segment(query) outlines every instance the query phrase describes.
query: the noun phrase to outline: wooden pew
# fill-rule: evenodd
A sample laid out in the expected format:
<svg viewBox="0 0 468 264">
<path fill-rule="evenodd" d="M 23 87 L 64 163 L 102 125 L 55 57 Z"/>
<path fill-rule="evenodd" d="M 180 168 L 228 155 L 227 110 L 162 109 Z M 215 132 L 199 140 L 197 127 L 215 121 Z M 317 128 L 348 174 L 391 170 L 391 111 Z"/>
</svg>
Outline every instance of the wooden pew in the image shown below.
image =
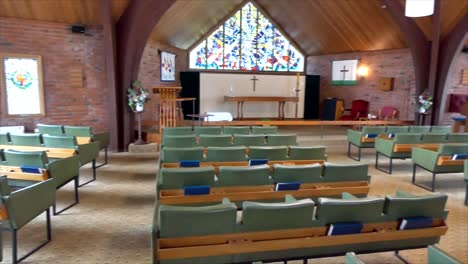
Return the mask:
<svg viewBox="0 0 468 264">
<path fill-rule="evenodd" d="M 373 143 L 375 142 L 375 138 L 367 138 L 364 136 L 363 137 L 362 135 L 361 142 L 366 143 Z M 380 134 L 376 137 L 384 139 L 392 139 L 387 136 L 390 134 Z"/>
<path fill-rule="evenodd" d="M 301 165 L 314 164 L 318 163 L 323 164 L 325 160 L 278 160 L 276 161 L 268 161 L 268 165 L 269 165 L 271 170 L 273 170 L 273 164 L 292 165 Z M 203 167 L 212 166 L 215 168 L 215 172 L 218 173 L 219 171 L 219 166 L 248 166 L 248 161 L 230 161 L 226 162 L 200 162 L 200 167 Z M 162 163 L 161 166 L 163 168 L 180 168 L 179 163 Z"/>
<path fill-rule="evenodd" d="M 463 166 L 465 160 L 452 160 L 452 156 L 439 156 L 437 163 L 437 165 L 442 166 Z"/>
<path fill-rule="evenodd" d="M 356 244 L 369 243 L 387 242 L 411 239 L 428 238 L 442 236 L 447 232 L 448 228 L 443 220 L 437 218 L 434 222 L 432 227 L 427 228 L 403 230 L 398 230 L 399 221 L 375 223 L 365 223 L 361 233 L 335 236 L 327 236 L 327 226 L 319 227 L 252 232 L 215 235 L 196 236 L 175 238 L 160 238 L 157 240 L 155 253 L 158 260 L 164 260 L 216 256 L 262 252 L 309 248 L 315 248 Z"/>
<path fill-rule="evenodd" d="M 28 173 L 22 172 L 21 168 L 20 167 L 12 166 L 0 166 L 0 175 L 4 175 L 8 177 L 10 179 L 20 180 L 37 181 L 41 181 L 49 179 L 48 171 L 44 169 L 41 169 L 41 173 Z"/>
<path fill-rule="evenodd" d="M 74 155 L 78 155 L 75 149 L 58 148 L 42 147 L 27 146 L 5 145 L 0 145 L 0 149 L 8 150 L 8 149 L 20 151 L 45 151 L 49 159 L 50 158 L 66 158 Z"/>
<path fill-rule="evenodd" d="M 298 199 L 305 198 L 331 196 L 339 196 L 344 192 L 348 192 L 354 195 L 367 195 L 369 191 L 369 184 L 365 181 L 357 181 L 353 182 L 341 182 L 319 183 L 307 183 L 301 184 L 300 190 L 284 191 L 275 191 L 275 185 L 250 186 L 228 187 L 215 187 L 210 189 L 210 194 L 206 195 L 196 195 L 184 196 L 184 192 L 182 189 L 162 190 L 159 193 L 159 203 L 169 205 L 191 204 L 210 203 L 217 203 L 222 202 L 223 198 L 228 198 L 234 202 L 250 200 L 249 201 L 261 200 L 284 199 L 285 194 L 289 194 Z"/>
</svg>

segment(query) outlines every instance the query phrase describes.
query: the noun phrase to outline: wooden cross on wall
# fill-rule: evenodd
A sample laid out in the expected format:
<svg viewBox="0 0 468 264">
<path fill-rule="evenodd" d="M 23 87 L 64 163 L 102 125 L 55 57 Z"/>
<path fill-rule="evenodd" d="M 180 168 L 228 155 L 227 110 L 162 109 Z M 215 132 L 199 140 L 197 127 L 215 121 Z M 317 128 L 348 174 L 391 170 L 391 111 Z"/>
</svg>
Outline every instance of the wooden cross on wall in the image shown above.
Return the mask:
<svg viewBox="0 0 468 264">
<path fill-rule="evenodd" d="M 257 76 L 255 76 L 251 79 L 253 82 L 253 92 L 257 91 L 256 90 L 256 81 L 258 81 L 260 80 L 255 77 Z"/>
<path fill-rule="evenodd" d="M 345 78 L 346 76 L 346 72 L 349 72 L 349 70 L 347 70 L 345 65 L 344 65 L 342 70 L 339 71 L 343 73 L 343 80 L 347 79 Z"/>
</svg>

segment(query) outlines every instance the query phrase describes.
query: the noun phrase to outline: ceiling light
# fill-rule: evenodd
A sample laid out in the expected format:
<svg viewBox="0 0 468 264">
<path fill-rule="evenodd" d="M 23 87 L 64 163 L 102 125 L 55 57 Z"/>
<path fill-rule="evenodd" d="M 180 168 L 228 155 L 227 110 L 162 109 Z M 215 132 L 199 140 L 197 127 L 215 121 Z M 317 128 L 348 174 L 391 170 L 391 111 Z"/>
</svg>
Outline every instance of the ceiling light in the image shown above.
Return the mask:
<svg viewBox="0 0 468 264">
<path fill-rule="evenodd" d="M 434 10 L 434 0 L 406 0 L 405 16 L 408 17 L 420 17 L 429 16 L 433 14 Z"/>
</svg>

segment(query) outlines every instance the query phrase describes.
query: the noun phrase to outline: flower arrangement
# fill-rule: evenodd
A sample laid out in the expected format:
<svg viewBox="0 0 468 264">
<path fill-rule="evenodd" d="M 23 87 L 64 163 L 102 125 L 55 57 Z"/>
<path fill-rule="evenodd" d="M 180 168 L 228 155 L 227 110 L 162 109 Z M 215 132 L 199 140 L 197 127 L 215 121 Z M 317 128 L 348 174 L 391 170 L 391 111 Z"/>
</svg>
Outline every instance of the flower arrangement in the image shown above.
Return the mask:
<svg viewBox="0 0 468 264">
<path fill-rule="evenodd" d="M 131 88 L 128 89 L 128 105 L 132 111 L 136 112 L 140 112 L 143 111 L 143 104 L 150 100 L 149 95 L 147 89 L 143 88 L 140 82 L 141 81 L 134 81 L 132 84 Z"/>
<path fill-rule="evenodd" d="M 433 103 L 433 101 L 432 103 L 433 97 L 429 95 L 428 91 L 426 90 L 425 90 L 418 96 L 417 105 L 418 103 L 419 113 L 426 113 L 431 107 Z"/>
</svg>

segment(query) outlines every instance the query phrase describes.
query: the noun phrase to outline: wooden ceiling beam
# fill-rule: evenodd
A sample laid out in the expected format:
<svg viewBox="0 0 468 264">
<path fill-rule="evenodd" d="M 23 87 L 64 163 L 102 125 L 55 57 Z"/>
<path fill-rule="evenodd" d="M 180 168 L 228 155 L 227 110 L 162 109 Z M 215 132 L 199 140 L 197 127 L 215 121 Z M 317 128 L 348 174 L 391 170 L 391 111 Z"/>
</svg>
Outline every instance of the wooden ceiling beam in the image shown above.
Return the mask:
<svg viewBox="0 0 468 264">
<path fill-rule="evenodd" d="M 440 120 L 445 110 L 445 100 L 443 100 L 444 90 L 451 88 L 446 85 L 447 77 L 456 55 L 461 49 L 463 45 L 466 38 L 468 25 L 468 14 L 465 14 L 464 16 L 446 37 L 442 41 L 440 45 L 439 61 L 438 66 L 437 73 L 438 77 L 436 83 L 437 91 L 434 102 L 435 102 L 434 109 L 438 109 L 432 116 L 432 123 L 438 123 Z"/>
<path fill-rule="evenodd" d="M 107 119 L 109 123 L 109 127 L 112 134 L 110 148 L 112 150 L 118 150 L 118 145 L 117 140 L 119 132 L 117 119 L 115 117 L 115 113 L 117 113 L 118 103 L 116 100 L 116 53 L 115 30 L 115 26 L 112 15 L 112 0 L 101 0 L 99 3 L 99 13 L 103 29 L 104 52 L 106 77 L 106 84 L 108 92 L 107 105 Z"/>
<path fill-rule="evenodd" d="M 431 47 L 430 43 L 427 39 L 424 33 L 418 26 L 414 20 L 405 16 L 404 8 L 400 1 L 390 0 L 383 0 L 384 5 L 405 37 L 406 43 L 410 50 L 412 55 L 415 72 L 416 92 L 420 93 L 427 88 L 428 83 Z"/>
<path fill-rule="evenodd" d="M 133 121 L 134 117 L 127 105 L 127 90 L 130 86 L 132 81 L 136 80 L 138 76 L 139 66 L 144 49 L 154 27 L 168 9 L 174 4 L 175 0 L 145 0 L 143 1 L 131 1 L 122 15 L 116 25 L 117 61 L 117 77 L 116 94 L 117 110 L 116 114 L 118 126 L 117 142 L 119 151 L 126 150 L 130 142 L 133 141 Z"/>
</svg>

